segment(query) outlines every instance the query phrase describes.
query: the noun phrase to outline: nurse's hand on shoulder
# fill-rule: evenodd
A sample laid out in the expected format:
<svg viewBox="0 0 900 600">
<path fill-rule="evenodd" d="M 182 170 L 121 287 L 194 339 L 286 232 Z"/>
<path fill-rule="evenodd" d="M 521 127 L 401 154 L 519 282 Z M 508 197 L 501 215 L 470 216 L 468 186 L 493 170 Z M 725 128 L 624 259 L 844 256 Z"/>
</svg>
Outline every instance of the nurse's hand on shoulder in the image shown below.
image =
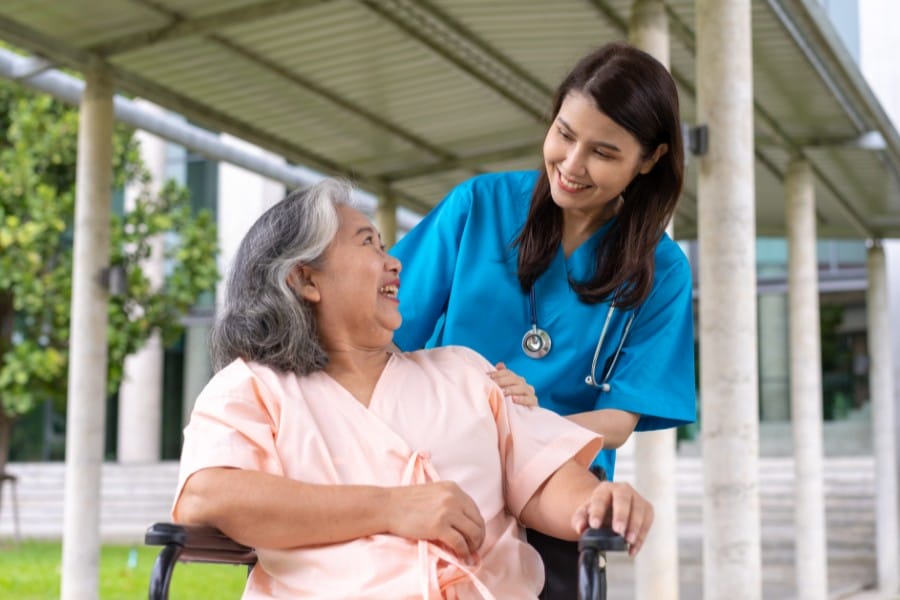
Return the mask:
<svg viewBox="0 0 900 600">
<path fill-rule="evenodd" d="M 504 395 L 510 398 L 514 403 L 526 406 L 538 406 L 538 401 L 534 387 L 529 384 L 525 379 L 507 368 L 504 362 L 498 362 L 495 367 L 497 371 L 490 371 L 488 374 L 501 389 Z"/>
<path fill-rule="evenodd" d="M 611 527 L 614 531 L 625 538 L 629 545 L 629 555 L 634 556 L 641 548 L 654 519 L 654 512 L 651 504 L 627 483 L 603 481 L 596 486 L 587 501 L 573 514 L 572 523 L 576 531 L 580 534 L 587 528 Z"/>
</svg>

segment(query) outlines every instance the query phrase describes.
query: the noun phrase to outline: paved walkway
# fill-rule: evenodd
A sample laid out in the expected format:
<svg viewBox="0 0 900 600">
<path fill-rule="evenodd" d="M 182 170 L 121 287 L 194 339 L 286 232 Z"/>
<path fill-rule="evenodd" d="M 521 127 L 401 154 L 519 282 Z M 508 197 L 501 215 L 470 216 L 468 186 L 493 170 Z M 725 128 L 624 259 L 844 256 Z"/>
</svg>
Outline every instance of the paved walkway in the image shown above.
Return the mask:
<svg viewBox="0 0 900 600">
<path fill-rule="evenodd" d="M 890 595 L 885 596 L 876 591 L 866 590 L 846 595 L 833 596 L 833 598 L 841 600 L 896 600 L 900 599 L 900 594 Z"/>
</svg>

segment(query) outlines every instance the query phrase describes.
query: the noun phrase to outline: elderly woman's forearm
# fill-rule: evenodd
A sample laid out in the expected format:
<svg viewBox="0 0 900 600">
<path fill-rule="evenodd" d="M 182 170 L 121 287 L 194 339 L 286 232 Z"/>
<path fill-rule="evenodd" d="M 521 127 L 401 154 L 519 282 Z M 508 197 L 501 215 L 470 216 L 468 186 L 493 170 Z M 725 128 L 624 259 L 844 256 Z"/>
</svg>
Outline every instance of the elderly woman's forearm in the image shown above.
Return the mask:
<svg viewBox="0 0 900 600">
<path fill-rule="evenodd" d="M 598 484 L 596 477 L 583 467 L 570 460 L 565 463 L 555 472 L 548 479 L 538 490 L 524 507 L 519 519 L 527 526 L 548 535 L 573 541 L 578 538 L 578 534 L 571 525 L 571 518 L 575 511 L 589 498 L 592 491 Z"/>
<path fill-rule="evenodd" d="M 283 548 L 336 543 L 385 532 L 388 527 L 389 489 L 375 486 L 344 486 L 315 485 L 255 471 L 225 468 L 212 468 L 199 471 L 188 479 L 176 506 L 176 519 L 180 522 L 215 526 L 237 541 L 254 547 Z"/>
<path fill-rule="evenodd" d="M 611 526 L 616 532 L 625 537 L 631 546 L 629 553 L 633 556 L 640 549 L 653 521 L 653 509 L 649 502 L 640 496 L 628 483 L 600 482 L 588 471 L 573 461 L 569 461 L 551 476 L 526 505 L 521 514 L 521 521 L 527 526 L 558 538 L 573 540 L 588 526 Z"/>
</svg>

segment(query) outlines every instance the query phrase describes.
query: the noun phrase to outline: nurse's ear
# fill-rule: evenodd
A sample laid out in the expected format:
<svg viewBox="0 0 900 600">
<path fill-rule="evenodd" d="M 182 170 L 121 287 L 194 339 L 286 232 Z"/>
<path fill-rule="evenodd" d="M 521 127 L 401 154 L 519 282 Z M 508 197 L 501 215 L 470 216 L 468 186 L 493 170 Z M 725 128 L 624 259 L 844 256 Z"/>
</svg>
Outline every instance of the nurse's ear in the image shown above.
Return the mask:
<svg viewBox="0 0 900 600">
<path fill-rule="evenodd" d="M 321 293 L 315 281 L 312 269 L 305 265 L 297 264 L 291 270 L 288 276 L 287 281 L 288 286 L 294 291 L 298 298 L 302 299 L 314 304 L 321 300 Z"/>
<path fill-rule="evenodd" d="M 641 165 L 639 171 L 640 174 L 646 174 L 650 172 L 660 158 L 668 152 L 668 145 L 663 143 L 664 144 L 659 144 L 650 157 L 644 160 Z"/>
</svg>

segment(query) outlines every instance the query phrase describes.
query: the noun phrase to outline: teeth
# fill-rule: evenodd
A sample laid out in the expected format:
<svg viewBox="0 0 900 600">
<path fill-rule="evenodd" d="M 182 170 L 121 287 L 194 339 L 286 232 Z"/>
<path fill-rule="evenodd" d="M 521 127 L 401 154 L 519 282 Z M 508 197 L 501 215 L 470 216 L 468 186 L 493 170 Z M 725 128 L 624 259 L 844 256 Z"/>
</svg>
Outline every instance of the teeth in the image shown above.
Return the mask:
<svg viewBox="0 0 900 600">
<path fill-rule="evenodd" d="M 387 285 L 379 288 L 379 293 L 391 296 L 396 296 L 398 292 L 398 287 L 395 285 Z"/>
<path fill-rule="evenodd" d="M 584 184 L 580 184 L 571 180 L 567 178 L 561 173 L 559 173 L 560 180 L 566 187 L 574 189 L 585 189 L 590 186 Z"/>
</svg>

